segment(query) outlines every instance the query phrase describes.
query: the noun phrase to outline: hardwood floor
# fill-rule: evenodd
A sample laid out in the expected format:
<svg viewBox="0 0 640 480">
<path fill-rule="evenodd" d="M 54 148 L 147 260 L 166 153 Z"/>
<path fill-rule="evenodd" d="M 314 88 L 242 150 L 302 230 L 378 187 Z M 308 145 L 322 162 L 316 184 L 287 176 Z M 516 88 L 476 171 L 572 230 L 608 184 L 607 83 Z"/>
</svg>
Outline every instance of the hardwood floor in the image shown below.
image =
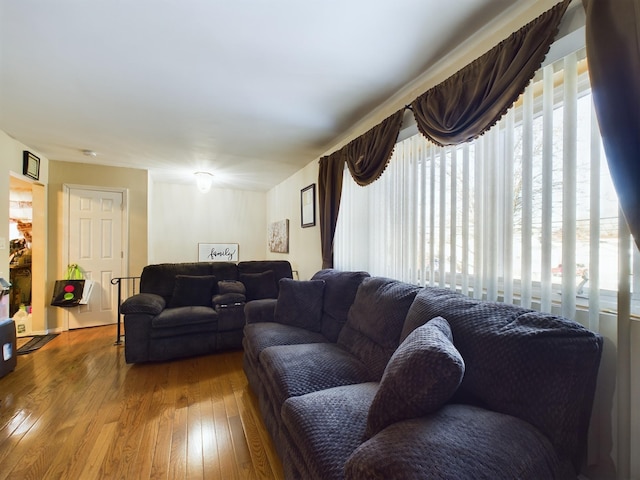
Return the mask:
<svg viewBox="0 0 640 480">
<path fill-rule="evenodd" d="M 64 332 L 36 352 L 19 356 L 16 370 L 0 379 L 0 479 L 254 479 L 278 479 L 283 477 L 281 464 L 260 416 L 255 395 L 249 389 L 242 368 L 242 351 L 234 351 L 158 364 L 126 365 L 123 346 L 114 346 L 115 326 L 107 326 Z"/>
</svg>

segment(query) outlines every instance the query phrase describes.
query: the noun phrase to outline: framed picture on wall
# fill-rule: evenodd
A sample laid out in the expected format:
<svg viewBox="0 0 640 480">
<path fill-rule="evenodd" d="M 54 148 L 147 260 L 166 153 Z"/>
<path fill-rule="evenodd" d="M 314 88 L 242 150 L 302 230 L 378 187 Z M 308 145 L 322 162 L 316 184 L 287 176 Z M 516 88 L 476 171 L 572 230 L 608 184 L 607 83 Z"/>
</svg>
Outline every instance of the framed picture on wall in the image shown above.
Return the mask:
<svg viewBox="0 0 640 480">
<path fill-rule="evenodd" d="M 23 174 L 28 177 L 38 180 L 39 179 L 40 159 L 36 156 L 30 152 L 25 150 L 23 153 Z"/>
<path fill-rule="evenodd" d="M 220 243 L 198 243 L 198 262 L 238 262 L 239 258 L 239 244 L 235 243 L 226 244 Z"/>
<path fill-rule="evenodd" d="M 270 223 L 268 227 L 268 243 L 270 252 L 283 253 L 289 253 L 289 220 L 287 219 L 282 220 Z"/>
<path fill-rule="evenodd" d="M 303 228 L 315 226 L 316 222 L 315 188 L 316 184 L 311 184 L 301 190 L 301 225 Z"/>
</svg>

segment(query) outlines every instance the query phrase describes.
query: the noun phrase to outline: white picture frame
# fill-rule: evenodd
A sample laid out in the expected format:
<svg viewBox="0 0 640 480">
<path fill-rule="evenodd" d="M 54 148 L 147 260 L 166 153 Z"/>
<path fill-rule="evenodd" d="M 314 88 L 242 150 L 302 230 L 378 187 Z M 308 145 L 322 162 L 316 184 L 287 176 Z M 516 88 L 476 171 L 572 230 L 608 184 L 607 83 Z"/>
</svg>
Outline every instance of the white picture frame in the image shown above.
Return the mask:
<svg viewBox="0 0 640 480">
<path fill-rule="evenodd" d="M 239 243 L 198 243 L 198 262 L 239 262 Z"/>
</svg>

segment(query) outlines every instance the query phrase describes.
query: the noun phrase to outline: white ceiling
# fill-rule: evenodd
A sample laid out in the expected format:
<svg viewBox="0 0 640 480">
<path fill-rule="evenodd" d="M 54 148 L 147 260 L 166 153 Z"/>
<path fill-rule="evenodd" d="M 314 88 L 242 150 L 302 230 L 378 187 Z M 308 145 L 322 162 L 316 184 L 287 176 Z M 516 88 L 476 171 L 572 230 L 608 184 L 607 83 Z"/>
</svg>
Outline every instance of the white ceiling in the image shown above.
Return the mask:
<svg viewBox="0 0 640 480">
<path fill-rule="evenodd" d="M 214 172 L 219 186 L 266 191 L 324 153 L 343 136 L 345 131 L 497 16 L 514 6 L 518 0 L 33 0 L 0 0 L 0 129 L 50 159 L 149 169 L 155 181 L 194 181 L 193 172 L 203 170 Z M 95 150 L 97 157 L 84 156 L 82 150 Z"/>
</svg>

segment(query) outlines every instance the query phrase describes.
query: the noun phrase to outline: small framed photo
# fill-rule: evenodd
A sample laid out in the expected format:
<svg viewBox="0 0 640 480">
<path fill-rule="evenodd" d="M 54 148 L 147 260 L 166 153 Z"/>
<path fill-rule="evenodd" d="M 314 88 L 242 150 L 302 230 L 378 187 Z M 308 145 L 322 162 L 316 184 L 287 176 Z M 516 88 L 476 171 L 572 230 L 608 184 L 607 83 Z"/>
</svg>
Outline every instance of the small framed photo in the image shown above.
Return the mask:
<svg viewBox="0 0 640 480">
<path fill-rule="evenodd" d="M 40 158 L 36 156 L 30 152 L 25 150 L 23 153 L 23 174 L 26 176 L 39 181 Z"/>
<path fill-rule="evenodd" d="M 316 224 L 316 204 L 315 184 L 311 184 L 301 190 L 301 225 L 303 228 L 315 226 Z"/>
</svg>

